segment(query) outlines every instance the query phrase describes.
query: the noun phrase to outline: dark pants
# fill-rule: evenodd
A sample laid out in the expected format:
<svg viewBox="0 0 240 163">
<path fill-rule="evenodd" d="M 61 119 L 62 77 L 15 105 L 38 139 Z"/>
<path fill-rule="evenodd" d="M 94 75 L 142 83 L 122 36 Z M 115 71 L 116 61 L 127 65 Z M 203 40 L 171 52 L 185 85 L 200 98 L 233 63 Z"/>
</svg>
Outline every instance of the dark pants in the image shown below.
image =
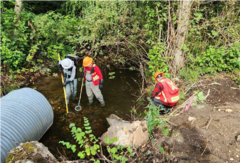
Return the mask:
<svg viewBox="0 0 240 163">
<path fill-rule="evenodd" d="M 155 98 L 151 98 L 155 106 L 158 106 L 156 107 L 161 106 L 159 107 L 160 111 L 159 110 L 160 115 L 163 115 L 169 112 L 171 110 L 169 109 L 173 107 L 169 107 L 165 105 L 159 100 Z"/>
</svg>

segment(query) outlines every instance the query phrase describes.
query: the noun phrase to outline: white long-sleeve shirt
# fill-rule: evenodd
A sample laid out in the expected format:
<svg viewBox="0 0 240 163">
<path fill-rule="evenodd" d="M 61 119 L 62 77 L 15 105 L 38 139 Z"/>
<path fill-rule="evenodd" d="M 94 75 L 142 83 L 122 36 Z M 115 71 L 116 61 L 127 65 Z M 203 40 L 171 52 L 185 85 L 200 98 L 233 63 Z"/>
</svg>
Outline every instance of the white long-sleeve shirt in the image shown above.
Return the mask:
<svg viewBox="0 0 240 163">
<path fill-rule="evenodd" d="M 74 61 L 71 61 L 71 67 L 69 69 L 72 68 L 72 70 L 71 77 L 67 80 L 69 81 L 73 81 L 75 77 L 76 73 L 76 66 L 74 65 Z M 67 73 L 67 75 L 69 75 L 68 72 L 68 69 L 65 69 L 64 68 L 64 73 Z M 62 65 L 62 60 L 60 60 L 59 63 L 60 64 Z"/>
</svg>

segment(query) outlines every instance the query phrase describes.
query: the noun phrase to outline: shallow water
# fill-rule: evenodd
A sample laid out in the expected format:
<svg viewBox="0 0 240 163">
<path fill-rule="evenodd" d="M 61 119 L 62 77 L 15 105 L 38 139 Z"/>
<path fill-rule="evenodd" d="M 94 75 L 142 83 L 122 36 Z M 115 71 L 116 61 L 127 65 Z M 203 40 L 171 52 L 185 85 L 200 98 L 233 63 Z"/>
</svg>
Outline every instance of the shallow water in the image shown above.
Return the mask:
<svg viewBox="0 0 240 163">
<path fill-rule="evenodd" d="M 105 132 L 109 126 L 106 119 L 111 114 L 115 114 L 124 119 L 125 120 L 130 120 L 130 111 L 134 101 L 137 97 L 132 95 L 139 95 L 139 85 L 135 82 L 140 79 L 139 73 L 136 71 L 123 70 L 119 69 L 110 72 L 115 72 L 115 79 L 109 79 L 109 72 L 111 71 L 104 69 L 106 70 L 102 70 L 104 80 L 102 92 L 106 105 L 104 108 L 101 108 L 96 98 L 94 98 L 94 104 L 91 106 L 87 106 L 88 100 L 86 93 L 86 89 L 87 88 L 83 87 L 82 96 L 80 106 L 82 107 L 82 111 L 78 112 L 74 110 L 74 107 L 78 105 L 73 103 L 70 96 L 70 106 L 69 110 L 70 114 L 75 115 L 74 119 L 67 120 L 63 117 L 66 113 L 66 109 L 62 85 L 60 76 L 56 77 L 50 76 L 42 77 L 37 80 L 32 87 L 36 87 L 36 90 L 42 93 L 48 100 L 51 104 L 54 112 L 54 123 L 50 128 L 39 141 L 45 145 L 55 156 L 55 157 L 59 157 L 61 154 L 66 156 L 67 154 L 69 160 L 78 159 L 77 154 L 73 154 L 71 150 L 67 149 L 61 144 L 59 144 L 59 141 L 72 142 L 70 143 L 76 144 L 73 138 L 69 129 L 69 124 L 74 122 L 77 127 L 81 127 L 83 130 L 83 117 L 88 117 L 94 135 L 99 137 Z M 79 99 L 79 95 L 81 86 L 81 81 L 79 81 L 78 84 L 77 100 Z"/>
</svg>

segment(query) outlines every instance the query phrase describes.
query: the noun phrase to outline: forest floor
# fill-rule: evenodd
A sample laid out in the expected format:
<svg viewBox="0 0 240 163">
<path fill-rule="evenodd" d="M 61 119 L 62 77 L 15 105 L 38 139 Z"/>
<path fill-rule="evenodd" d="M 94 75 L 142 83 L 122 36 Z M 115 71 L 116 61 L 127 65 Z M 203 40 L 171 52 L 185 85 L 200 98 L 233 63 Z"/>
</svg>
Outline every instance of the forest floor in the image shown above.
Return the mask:
<svg viewBox="0 0 240 163">
<path fill-rule="evenodd" d="M 193 163 L 232 163 L 240 163 L 240 87 L 233 81 L 224 75 L 213 78 L 201 78 L 188 92 L 186 97 L 190 97 L 194 94 L 193 91 L 197 90 L 201 91 L 206 95 L 208 94 L 207 98 L 201 105 L 201 107 L 197 106 L 191 106 L 187 111 L 179 109 L 177 116 L 172 116 L 169 121 L 172 123 L 169 137 L 167 137 L 162 134 L 160 129 L 155 132 L 155 142 L 156 147 L 162 146 L 169 155 L 171 155 L 172 160 L 182 163 L 188 162 Z M 189 117 L 194 117 L 195 121 L 189 121 Z M 183 84 L 180 89 L 184 87 Z"/>
</svg>

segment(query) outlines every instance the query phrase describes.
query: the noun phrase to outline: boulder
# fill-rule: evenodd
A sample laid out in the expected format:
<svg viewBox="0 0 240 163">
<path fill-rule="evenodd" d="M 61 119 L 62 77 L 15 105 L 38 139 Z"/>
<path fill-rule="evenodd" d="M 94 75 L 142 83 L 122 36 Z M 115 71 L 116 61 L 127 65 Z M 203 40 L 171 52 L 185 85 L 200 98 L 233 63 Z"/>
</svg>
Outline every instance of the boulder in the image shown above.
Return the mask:
<svg viewBox="0 0 240 163">
<path fill-rule="evenodd" d="M 101 141 L 104 142 L 105 142 L 105 137 L 108 136 L 111 141 L 115 136 L 117 138 L 117 142 L 112 143 L 115 145 L 119 145 L 128 146 L 128 145 L 137 147 L 147 143 L 149 136 L 148 130 L 147 126 L 146 121 L 135 121 L 131 123 L 127 121 L 125 121 L 115 115 L 112 114 L 107 120 L 109 122 L 110 126 L 108 129 L 108 131 L 104 133 L 101 137 Z"/>
<path fill-rule="evenodd" d="M 130 124 L 130 122 L 123 120 L 116 115 L 114 114 L 112 114 L 108 117 L 110 118 L 106 118 L 108 123 L 109 123 L 110 126 L 119 125 L 123 127 Z"/>
<path fill-rule="evenodd" d="M 15 148 L 12 149 L 9 153 L 7 157 L 5 162 L 8 163 L 33 163 L 37 162 L 46 163 L 55 163 L 59 162 L 57 160 L 49 151 L 43 144 L 36 141 L 32 141 L 30 142 L 22 143 Z"/>
</svg>

